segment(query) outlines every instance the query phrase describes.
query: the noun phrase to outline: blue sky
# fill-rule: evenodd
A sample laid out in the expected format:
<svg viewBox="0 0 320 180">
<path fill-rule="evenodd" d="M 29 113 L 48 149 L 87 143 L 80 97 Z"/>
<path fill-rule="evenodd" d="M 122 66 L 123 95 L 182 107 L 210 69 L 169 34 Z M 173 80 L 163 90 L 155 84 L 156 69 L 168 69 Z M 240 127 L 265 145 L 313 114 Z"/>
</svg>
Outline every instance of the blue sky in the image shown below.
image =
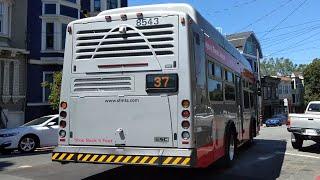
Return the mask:
<svg viewBox="0 0 320 180">
<path fill-rule="evenodd" d="M 171 3 L 173 2 L 190 4 L 194 7 L 212 24 L 216 27 L 221 27 L 224 34 L 231 34 L 236 32 L 251 31 L 255 32 L 262 46 L 263 55 L 267 57 L 281 57 L 290 58 L 295 64 L 309 63 L 315 58 L 320 58 L 320 15 L 319 10 L 320 4 L 320 0 L 174 0 L 129 0 L 129 6 L 160 3 Z"/>
</svg>

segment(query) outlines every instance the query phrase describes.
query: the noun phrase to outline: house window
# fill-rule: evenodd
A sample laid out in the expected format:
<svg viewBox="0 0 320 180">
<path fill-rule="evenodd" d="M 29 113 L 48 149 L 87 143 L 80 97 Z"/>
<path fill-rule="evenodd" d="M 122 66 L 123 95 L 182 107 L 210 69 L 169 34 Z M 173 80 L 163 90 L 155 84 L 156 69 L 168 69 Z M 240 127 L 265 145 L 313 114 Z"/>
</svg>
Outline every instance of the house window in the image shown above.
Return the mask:
<svg viewBox="0 0 320 180">
<path fill-rule="evenodd" d="M 210 76 L 214 75 L 214 67 L 213 63 L 209 62 L 208 65 L 208 73 Z"/>
<path fill-rule="evenodd" d="M 46 49 L 53 49 L 54 47 L 54 23 L 46 23 Z"/>
<path fill-rule="evenodd" d="M 211 101 L 223 101 L 223 94 L 222 87 L 222 83 L 216 80 L 208 79 L 208 85 L 209 97 Z"/>
<path fill-rule="evenodd" d="M 101 1 L 99 0 L 94 0 L 94 11 L 101 11 Z"/>
<path fill-rule="evenodd" d="M 4 3 L 0 3 L 0 32 L 3 33 L 3 28 L 4 14 L 5 16 L 4 11 Z"/>
<path fill-rule="evenodd" d="M 225 73 L 225 80 L 229 82 L 234 82 L 234 78 L 233 73 L 230 72 L 226 70 Z"/>
<path fill-rule="evenodd" d="M 45 4 L 44 7 L 44 14 L 56 14 L 56 4 Z"/>
<path fill-rule="evenodd" d="M 113 9 L 118 8 L 118 0 L 109 0 L 107 1 L 108 3 L 108 7 L 107 5 L 108 9 Z"/>
<path fill-rule="evenodd" d="M 62 50 L 66 47 L 65 46 L 66 32 L 67 24 L 62 24 L 61 27 L 61 34 L 62 32 L 61 37 L 61 48 Z"/>
<path fill-rule="evenodd" d="M 227 84 L 225 84 L 225 100 L 234 101 L 235 99 L 235 87 Z"/>
<path fill-rule="evenodd" d="M 9 16 L 10 10 L 8 4 L 7 4 L 3 2 L 1 2 L 0 5 L 0 33 L 4 35 L 8 35 L 9 34 L 9 30 L 10 18 L 9 20 L 10 14 Z"/>
<path fill-rule="evenodd" d="M 43 72 L 43 82 L 52 83 L 53 81 L 53 72 Z M 49 87 L 43 87 L 43 102 L 48 102 L 49 94 L 50 96 L 51 91 Z"/>
<path fill-rule="evenodd" d="M 216 64 L 214 66 L 214 76 L 218 78 L 222 78 L 222 71 L 221 66 L 220 66 Z"/>
</svg>

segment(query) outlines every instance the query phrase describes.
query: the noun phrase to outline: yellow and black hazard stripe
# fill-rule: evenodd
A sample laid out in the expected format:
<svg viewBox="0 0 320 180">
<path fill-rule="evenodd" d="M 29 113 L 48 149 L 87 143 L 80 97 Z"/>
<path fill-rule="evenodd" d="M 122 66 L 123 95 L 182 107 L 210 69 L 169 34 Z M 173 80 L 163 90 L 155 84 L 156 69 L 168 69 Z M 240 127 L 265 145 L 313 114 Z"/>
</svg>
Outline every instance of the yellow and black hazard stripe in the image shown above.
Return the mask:
<svg viewBox="0 0 320 180">
<path fill-rule="evenodd" d="M 106 155 L 88 154 L 78 154 L 77 157 L 77 161 L 80 162 L 87 162 L 106 163 L 110 163 L 129 164 L 140 164 L 155 165 L 159 163 L 159 157 L 155 156 L 145 156 L 143 155 L 139 156 L 115 155 Z"/>
<path fill-rule="evenodd" d="M 167 166 L 167 165 L 172 166 L 190 166 L 190 164 L 191 158 L 189 157 L 177 157 L 171 156 L 169 157 L 163 157 L 162 165 Z"/>
<path fill-rule="evenodd" d="M 57 153 L 52 153 L 52 155 L 51 159 L 54 161 L 75 161 L 76 157 L 76 154 L 74 153 L 69 153 L 59 152 L 55 152 Z"/>
<path fill-rule="evenodd" d="M 108 163 L 117 164 L 126 164 L 147 165 L 154 165 L 175 166 L 190 166 L 190 162 L 191 158 L 189 157 L 173 157 L 175 156 L 167 157 L 154 156 L 138 155 L 115 155 L 97 154 L 79 153 L 81 154 L 73 153 L 56 152 L 52 154 L 52 160 L 55 161 L 72 161 L 77 162 L 98 163 L 103 163 L 110 164 Z"/>
</svg>

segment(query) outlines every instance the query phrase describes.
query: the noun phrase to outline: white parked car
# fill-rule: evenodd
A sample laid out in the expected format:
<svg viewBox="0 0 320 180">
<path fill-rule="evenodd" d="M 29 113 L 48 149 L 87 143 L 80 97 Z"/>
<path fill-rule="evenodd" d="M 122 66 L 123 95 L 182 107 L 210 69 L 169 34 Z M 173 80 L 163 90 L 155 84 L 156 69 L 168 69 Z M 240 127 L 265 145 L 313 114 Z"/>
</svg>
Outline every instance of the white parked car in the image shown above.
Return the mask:
<svg viewBox="0 0 320 180">
<path fill-rule="evenodd" d="M 0 129 L 0 152 L 7 153 L 15 149 L 17 149 L 22 152 L 30 152 L 34 151 L 37 147 L 53 146 L 57 145 L 58 137 L 58 127 L 59 129 L 58 123 L 59 115 L 47 115 L 49 116 L 44 116 L 33 120 L 21 126 L 16 128 L 6 129 Z"/>
</svg>

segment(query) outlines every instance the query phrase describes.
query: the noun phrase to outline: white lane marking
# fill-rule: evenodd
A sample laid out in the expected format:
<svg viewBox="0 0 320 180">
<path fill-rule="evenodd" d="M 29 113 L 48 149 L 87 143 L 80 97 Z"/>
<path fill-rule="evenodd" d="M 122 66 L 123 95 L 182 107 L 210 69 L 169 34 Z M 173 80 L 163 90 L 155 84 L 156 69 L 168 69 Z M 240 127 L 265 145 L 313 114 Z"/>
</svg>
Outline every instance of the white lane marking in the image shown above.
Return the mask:
<svg viewBox="0 0 320 180">
<path fill-rule="evenodd" d="M 268 155 L 270 156 L 259 157 L 258 159 L 263 161 L 269 159 L 273 158 L 275 155 Z"/>
<path fill-rule="evenodd" d="M 308 155 L 301 154 L 297 154 L 285 152 L 286 153 L 282 152 L 275 152 L 278 154 L 282 154 L 294 156 L 304 157 L 309 158 L 320 159 L 320 157 L 316 156 Z"/>
<path fill-rule="evenodd" d="M 17 167 L 20 168 L 29 168 L 33 166 L 28 165 L 24 165 L 22 166 Z"/>
</svg>

